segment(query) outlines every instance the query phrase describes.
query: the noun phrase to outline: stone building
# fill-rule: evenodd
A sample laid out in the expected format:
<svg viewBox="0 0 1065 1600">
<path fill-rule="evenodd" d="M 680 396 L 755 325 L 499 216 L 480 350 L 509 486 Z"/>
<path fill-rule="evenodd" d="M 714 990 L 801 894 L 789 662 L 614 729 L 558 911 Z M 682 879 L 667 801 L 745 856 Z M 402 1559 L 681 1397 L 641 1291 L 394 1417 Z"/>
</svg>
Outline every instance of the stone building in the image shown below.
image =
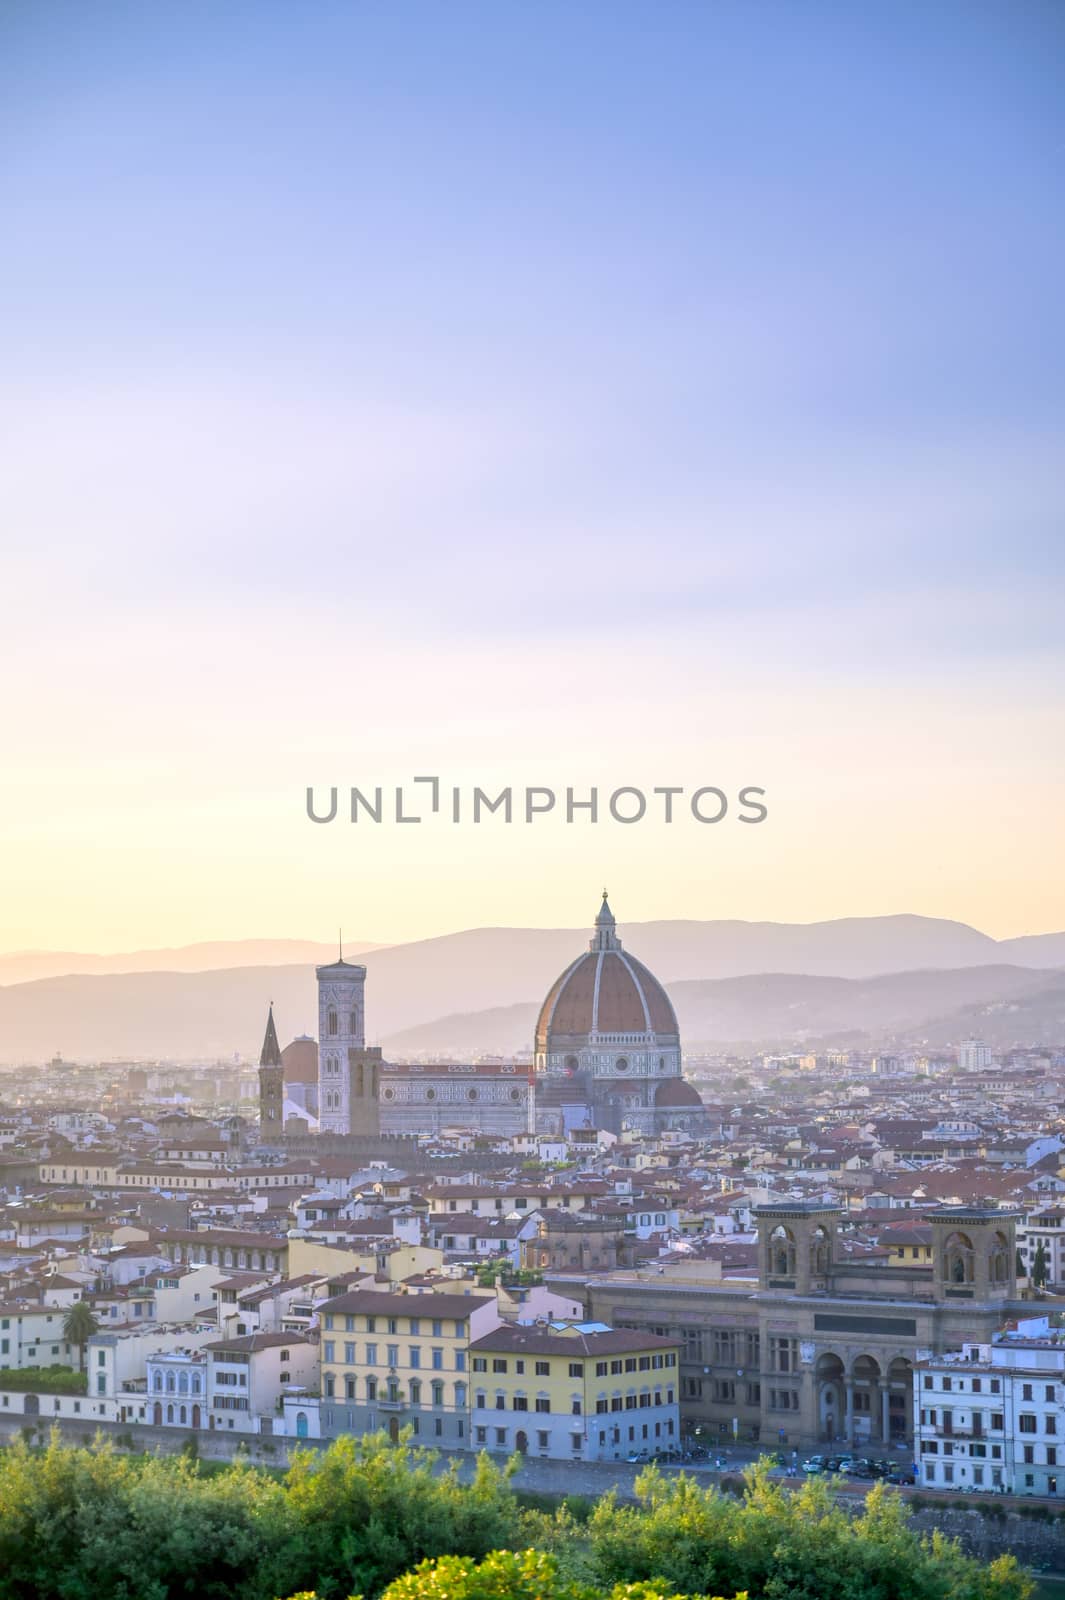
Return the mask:
<svg viewBox="0 0 1065 1600">
<path fill-rule="evenodd" d="M 534 1236 L 521 1244 L 522 1266 L 529 1270 L 541 1272 L 596 1272 L 613 1270 L 625 1260 L 624 1226 L 616 1220 L 571 1213 L 561 1209 L 546 1209 L 539 1215 Z"/>
<path fill-rule="evenodd" d="M 523 1132 L 527 1129 L 531 1092 L 528 1068 L 510 1062 L 444 1063 L 381 1063 L 380 1130 L 394 1135 L 438 1133 L 447 1128 L 461 1128 L 506 1138 Z"/>
<path fill-rule="evenodd" d="M 646 1270 L 586 1276 L 581 1293 L 586 1314 L 615 1326 L 643 1329 L 678 1340 L 681 1347 L 681 1407 L 685 1424 L 707 1426 L 717 1435 L 804 1448 L 835 1440 L 873 1447 L 912 1441 L 912 1375 L 915 1362 L 970 1342 L 987 1343 L 1007 1315 L 1023 1312 L 1014 1277 L 1016 1216 L 1001 1211 L 948 1207 L 927 1216 L 933 1231 L 933 1265 L 894 1266 L 846 1260 L 839 1247 L 837 1208 L 813 1202 L 779 1202 L 757 1208 L 758 1261 L 757 1278 L 699 1277 L 699 1270 L 654 1263 Z"/>
<path fill-rule="evenodd" d="M 284 1069 L 271 1004 L 259 1064 L 259 1122 L 260 1138 L 265 1142 L 278 1142 L 284 1133 Z"/>
<path fill-rule="evenodd" d="M 555 981 L 542 1005 L 535 1030 L 534 1049 L 536 1094 L 531 1132 L 563 1133 L 586 1124 L 619 1133 L 624 1126 L 650 1135 L 672 1127 L 697 1126 L 705 1116 L 699 1095 L 681 1076 L 681 1050 L 677 1018 L 665 989 L 646 967 L 623 949 L 605 891 L 589 946 Z"/>
<path fill-rule="evenodd" d="M 345 962 L 341 953 L 336 961 L 316 968 L 319 1006 L 318 1095 L 319 1130 L 325 1134 L 356 1134 L 374 1136 L 380 1132 L 379 1111 L 380 1048 L 366 1048 L 364 991 L 366 967 Z"/>
</svg>

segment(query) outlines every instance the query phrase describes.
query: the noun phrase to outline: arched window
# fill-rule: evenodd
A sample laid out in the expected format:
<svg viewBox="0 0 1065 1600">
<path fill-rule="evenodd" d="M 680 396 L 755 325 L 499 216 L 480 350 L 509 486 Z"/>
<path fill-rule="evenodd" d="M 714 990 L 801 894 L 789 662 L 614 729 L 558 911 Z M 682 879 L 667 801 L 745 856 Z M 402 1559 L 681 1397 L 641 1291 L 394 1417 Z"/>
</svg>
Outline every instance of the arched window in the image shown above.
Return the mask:
<svg viewBox="0 0 1065 1600">
<path fill-rule="evenodd" d="M 334 1008 L 330 1008 L 327 1015 L 327 1031 L 330 1036 L 337 1036 L 338 1024 L 337 1013 Z"/>
<path fill-rule="evenodd" d="M 201 1392 L 201 1382 L 199 1373 L 193 1373 L 191 1379 L 191 1393 L 198 1396 Z"/>
<path fill-rule="evenodd" d="M 173 1404 L 168 1404 L 166 1412 L 166 1419 L 168 1423 L 173 1423 L 174 1419 L 174 1408 Z"/>
<path fill-rule="evenodd" d="M 157 1393 L 163 1392 L 163 1375 L 159 1370 L 155 1370 L 153 1374 L 153 1391 Z"/>
<path fill-rule="evenodd" d="M 166 1387 L 167 1393 L 173 1394 L 175 1391 L 175 1375 L 172 1371 L 167 1373 L 166 1382 Z"/>
<path fill-rule="evenodd" d="M 943 1266 L 943 1277 L 948 1283 L 961 1285 L 972 1283 L 974 1278 L 974 1252 L 971 1239 L 967 1234 L 960 1232 L 953 1232 L 947 1238 L 944 1245 Z"/>
<path fill-rule="evenodd" d="M 794 1275 L 796 1264 L 796 1254 L 794 1238 L 790 1230 L 780 1224 L 772 1232 L 769 1239 L 770 1273 L 775 1276 L 789 1277 Z"/>
<path fill-rule="evenodd" d="M 351 1010 L 349 1018 L 349 1033 L 356 1036 L 358 1032 L 358 1020 L 356 1010 Z"/>
<path fill-rule="evenodd" d="M 826 1276 L 830 1270 L 831 1250 L 830 1237 L 825 1227 L 819 1225 L 813 1232 L 810 1242 L 810 1271 L 815 1276 Z"/>
<path fill-rule="evenodd" d="M 455 1384 L 455 1404 L 457 1408 L 462 1409 L 466 1407 L 467 1391 L 465 1383 L 460 1382 Z"/>
<path fill-rule="evenodd" d="M 179 1377 L 179 1392 L 182 1394 L 187 1394 L 189 1390 L 189 1377 L 188 1373 L 183 1371 Z"/>
</svg>

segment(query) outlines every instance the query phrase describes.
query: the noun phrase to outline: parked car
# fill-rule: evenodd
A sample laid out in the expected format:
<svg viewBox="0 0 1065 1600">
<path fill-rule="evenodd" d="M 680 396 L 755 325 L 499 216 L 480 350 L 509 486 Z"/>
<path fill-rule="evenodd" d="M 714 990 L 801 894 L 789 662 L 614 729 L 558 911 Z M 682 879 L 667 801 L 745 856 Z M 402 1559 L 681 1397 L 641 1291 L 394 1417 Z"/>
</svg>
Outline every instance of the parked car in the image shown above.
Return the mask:
<svg viewBox="0 0 1065 1600">
<path fill-rule="evenodd" d="M 802 1467 L 803 1472 L 809 1475 L 818 1475 L 824 1473 L 826 1469 L 825 1464 L 825 1457 L 818 1455 L 814 1455 L 803 1462 Z"/>
<path fill-rule="evenodd" d="M 893 1485 L 904 1486 L 914 1485 L 916 1481 L 915 1476 L 911 1468 L 903 1468 L 895 1467 L 886 1477 L 886 1482 Z"/>
<path fill-rule="evenodd" d="M 632 1452 L 626 1458 L 629 1463 L 647 1463 L 650 1459 L 649 1452 L 645 1449 Z"/>
</svg>

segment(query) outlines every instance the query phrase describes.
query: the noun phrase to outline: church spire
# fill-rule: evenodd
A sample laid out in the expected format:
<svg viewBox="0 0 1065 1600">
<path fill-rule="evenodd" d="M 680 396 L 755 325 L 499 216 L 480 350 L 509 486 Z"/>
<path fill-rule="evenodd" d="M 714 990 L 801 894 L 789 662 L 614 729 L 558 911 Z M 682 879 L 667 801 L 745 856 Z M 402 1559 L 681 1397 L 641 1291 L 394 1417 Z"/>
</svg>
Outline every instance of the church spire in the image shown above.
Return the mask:
<svg viewBox="0 0 1065 1600">
<path fill-rule="evenodd" d="M 260 1059 L 260 1066 L 281 1066 L 282 1062 L 271 1002 L 269 1010 L 268 1019 Z"/>
<path fill-rule="evenodd" d="M 616 934 L 616 922 L 608 902 L 607 891 L 604 887 L 602 894 L 602 902 L 595 920 L 595 933 L 590 945 L 591 951 L 604 950 L 618 950 L 621 946 Z"/>
</svg>

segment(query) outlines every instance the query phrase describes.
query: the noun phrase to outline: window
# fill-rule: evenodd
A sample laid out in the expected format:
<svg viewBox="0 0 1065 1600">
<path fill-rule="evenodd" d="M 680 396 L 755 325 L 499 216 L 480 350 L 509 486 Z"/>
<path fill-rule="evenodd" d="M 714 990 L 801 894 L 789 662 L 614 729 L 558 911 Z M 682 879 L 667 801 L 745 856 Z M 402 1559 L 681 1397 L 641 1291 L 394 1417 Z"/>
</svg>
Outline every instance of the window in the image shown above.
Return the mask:
<svg viewBox="0 0 1065 1600">
<path fill-rule="evenodd" d="M 580 1362 L 570 1362 L 568 1368 L 568 1373 L 571 1378 L 580 1378 L 583 1374 L 583 1364 Z"/>
<path fill-rule="evenodd" d="M 537 1413 L 549 1413 L 550 1409 L 550 1401 L 548 1397 L 540 1396 L 536 1398 L 535 1407 Z"/>
<path fill-rule="evenodd" d="M 535 1375 L 546 1377 L 550 1375 L 550 1362 L 545 1360 L 537 1360 L 535 1363 Z M 605 1363 L 600 1363 L 604 1373 L 606 1369 Z M 600 1367 L 597 1366 L 597 1372 Z"/>
<path fill-rule="evenodd" d="M 386 1347 L 386 1364 L 390 1367 L 396 1367 L 399 1363 L 399 1345 L 389 1344 Z"/>
<path fill-rule="evenodd" d="M 500 1358 L 494 1358 L 492 1364 L 492 1371 L 495 1373 L 507 1373 L 507 1360 Z"/>
<path fill-rule="evenodd" d="M 411 1346 L 408 1351 L 409 1359 L 408 1364 L 411 1369 L 418 1369 L 420 1366 L 420 1347 L 416 1346 Z"/>
<path fill-rule="evenodd" d="M 486 1358 L 477 1356 L 473 1360 L 473 1371 L 482 1373 L 487 1371 L 487 1362 Z"/>
<path fill-rule="evenodd" d="M 1030 1413 L 1022 1413 L 1019 1417 L 1019 1430 L 1022 1433 L 1033 1434 L 1037 1431 L 1037 1420 L 1035 1415 Z"/>
</svg>

